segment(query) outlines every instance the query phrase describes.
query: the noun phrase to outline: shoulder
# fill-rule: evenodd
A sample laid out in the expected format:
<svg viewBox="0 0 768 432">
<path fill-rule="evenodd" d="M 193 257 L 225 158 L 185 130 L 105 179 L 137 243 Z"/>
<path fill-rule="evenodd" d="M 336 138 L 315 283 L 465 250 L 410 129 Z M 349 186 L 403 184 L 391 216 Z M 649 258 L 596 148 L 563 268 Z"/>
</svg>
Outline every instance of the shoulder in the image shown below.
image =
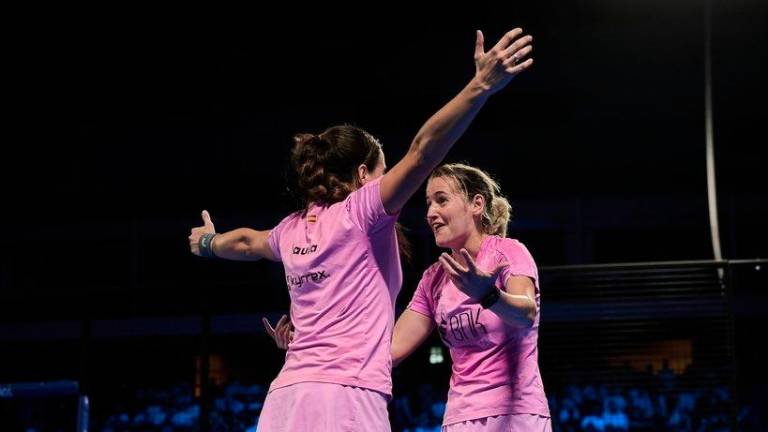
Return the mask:
<svg viewBox="0 0 768 432">
<path fill-rule="evenodd" d="M 306 212 L 305 210 L 298 210 L 284 217 L 276 226 L 277 227 L 285 226 L 290 224 L 295 223 L 303 218 Z"/>
<path fill-rule="evenodd" d="M 517 239 L 507 238 L 496 236 L 492 236 L 489 246 L 493 251 L 498 259 L 504 258 L 511 259 L 519 259 L 521 258 L 530 259 L 531 255 L 525 245 Z"/>
<path fill-rule="evenodd" d="M 425 287 L 432 286 L 438 281 L 442 278 L 444 271 L 440 262 L 436 262 L 431 265 L 423 272 L 420 284 L 424 285 Z"/>
</svg>

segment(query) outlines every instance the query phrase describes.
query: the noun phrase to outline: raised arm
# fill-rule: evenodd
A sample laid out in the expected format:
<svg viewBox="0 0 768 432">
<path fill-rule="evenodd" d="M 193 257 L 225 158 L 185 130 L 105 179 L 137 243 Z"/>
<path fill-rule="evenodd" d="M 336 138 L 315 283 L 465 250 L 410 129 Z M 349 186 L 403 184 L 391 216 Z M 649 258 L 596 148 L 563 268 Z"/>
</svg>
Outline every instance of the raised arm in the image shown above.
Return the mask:
<svg viewBox="0 0 768 432">
<path fill-rule="evenodd" d="M 476 68 L 475 76 L 456 96 L 425 122 L 415 137 L 407 153 L 383 178 L 381 184 L 381 196 L 384 207 L 389 214 L 398 212 L 419 187 L 429 174 L 442 160 L 453 145 L 464 132 L 489 97 L 506 86 L 514 76 L 533 65 L 533 59 L 521 60 L 532 51 L 532 36 L 522 36 L 522 29 L 517 28 L 505 34 L 491 50 L 485 52 L 483 33 L 477 30 L 477 36 L 474 57 Z"/>
</svg>

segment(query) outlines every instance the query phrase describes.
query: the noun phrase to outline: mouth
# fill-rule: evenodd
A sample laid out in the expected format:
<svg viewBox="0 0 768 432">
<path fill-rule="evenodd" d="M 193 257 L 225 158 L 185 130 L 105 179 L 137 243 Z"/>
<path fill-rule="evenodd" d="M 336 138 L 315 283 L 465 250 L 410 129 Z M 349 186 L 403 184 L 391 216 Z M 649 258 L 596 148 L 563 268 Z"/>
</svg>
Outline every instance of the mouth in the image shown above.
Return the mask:
<svg viewBox="0 0 768 432">
<path fill-rule="evenodd" d="M 433 223 L 432 226 L 433 232 L 435 232 L 435 233 L 441 228 L 445 226 L 445 224 L 441 223 Z"/>
</svg>

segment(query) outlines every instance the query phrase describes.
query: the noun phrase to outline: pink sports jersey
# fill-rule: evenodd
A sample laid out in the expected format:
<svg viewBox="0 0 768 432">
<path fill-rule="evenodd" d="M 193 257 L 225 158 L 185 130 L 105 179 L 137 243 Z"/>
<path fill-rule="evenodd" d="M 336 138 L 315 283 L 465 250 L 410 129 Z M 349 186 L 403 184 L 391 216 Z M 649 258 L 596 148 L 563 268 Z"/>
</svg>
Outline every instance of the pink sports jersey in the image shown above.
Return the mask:
<svg viewBox="0 0 768 432">
<path fill-rule="evenodd" d="M 269 234 L 269 243 L 274 254 L 284 265 L 286 281 L 291 300 L 290 316 L 295 329 L 293 341 L 289 344 L 283 368 L 271 385 L 270 390 L 301 382 L 326 382 L 368 388 L 391 396 L 391 361 L 390 348 L 394 317 L 394 303 L 403 281 L 395 229 L 396 216 L 386 215 L 380 196 L 380 178 L 351 193 L 344 201 L 328 206 L 311 206 L 306 213 L 298 212 L 287 217 Z"/>
<path fill-rule="evenodd" d="M 463 293 L 450 281 L 439 262 L 432 265 L 425 271 L 408 308 L 434 320 L 443 341 L 449 348 L 453 364 L 445 416 L 443 425 L 486 417 L 510 414 L 534 414 L 550 417 L 547 401 L 539 371 L 537 344 L 539 320 L 539 289 L 537 269 L 533 259 L 523 244 L 516 240 L 488 235 L 482 242 L 476 261 L 479 268 L 489 271 L 504 261 L 507 265 L 496 280 L 496 287 L 502 290 L 508 277 L 514 275 L 531 277 L 535 285 L 537 314 L 532 328 L 520 328 L 506 324 L 492 311 L 483 309 L 480 304 Z"/>
</svg>

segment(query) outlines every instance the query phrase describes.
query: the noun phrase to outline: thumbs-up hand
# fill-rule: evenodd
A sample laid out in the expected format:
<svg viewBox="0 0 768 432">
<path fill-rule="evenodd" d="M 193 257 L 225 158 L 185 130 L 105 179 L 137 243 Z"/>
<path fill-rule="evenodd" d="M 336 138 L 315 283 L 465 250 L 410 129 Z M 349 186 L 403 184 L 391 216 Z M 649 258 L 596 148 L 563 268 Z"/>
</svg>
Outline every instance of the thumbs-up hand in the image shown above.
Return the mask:
<svg viewBox="0 0 768 432">
<path fill-rule="evenodd" d="M 190 245 L 190 249 L 193 254 L 200 256 L 199 244 L 200 238 L 204 234 L 211 233 L 215 233 L 215 228 L 210 216 L 207 210 L 203 210 L 202 215 L 203 225 L 201 226 L 192 228 L 189 238 Z"/>
</svg>

